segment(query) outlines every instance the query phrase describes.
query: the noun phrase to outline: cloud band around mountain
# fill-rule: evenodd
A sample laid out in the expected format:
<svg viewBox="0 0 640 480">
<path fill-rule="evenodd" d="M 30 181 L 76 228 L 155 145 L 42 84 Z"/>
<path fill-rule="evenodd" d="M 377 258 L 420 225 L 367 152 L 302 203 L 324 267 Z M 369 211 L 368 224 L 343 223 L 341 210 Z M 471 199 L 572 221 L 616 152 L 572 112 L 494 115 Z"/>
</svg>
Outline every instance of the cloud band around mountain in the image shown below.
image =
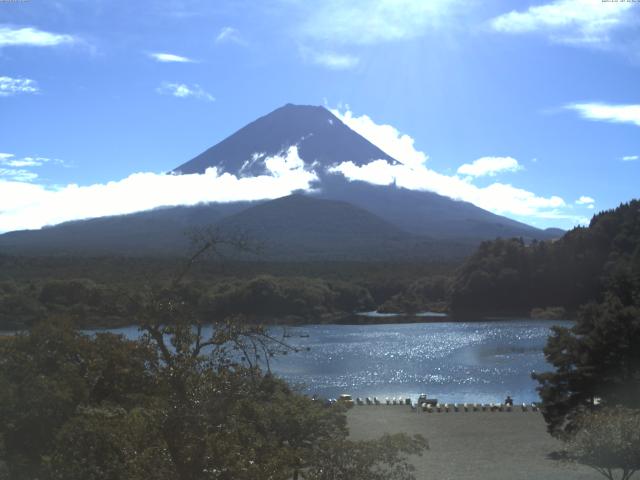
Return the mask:
<svg viewBox="0 0 640 480">
<path fill-rule="evenodd" d="M 204 174 L 170 175 L 159 173 L 135 173 L 122 180 L 85 186 L 73 184 L 52 188 L 24 181 L 3 180 L 0 172 L 0 190 L 4 193 L 0 197 L 0 232 L 4 232 L 22 229 L 34 229 L 67 221 L 112 215 L 127 214 L 163 206 L 192 205 L 205 202 L 226 202 L 271 199 L 288 195 L 297 190 L 310 190 L 317 177 L 314 173 L 304 169 L 304 163 L 298 154 L 297 147 L 293 146 L 283 155 L 269 157 L 264 161 L 270 174 L 261 176 L 240 178 L 226 173 L 221 174 L 214 168 L 208 169 Z"/>
<path fill-rule="evenodd" d="M 264 159 L 268 174 L 252 177 L 240 177 L 210 169 L 203 174 L 169 175 L 158 173 L 136 173 L 118 181 L 85 186 L 72 184 L 61 187 L 50 187 L 35 183 L 28 170 L 22 175 L 0 175 L 0 232 L 22 229 L 33 229 L 66 221 L 111 215 L 126 214 L 164 206 L 191 205 L 206 202 L 224 202 L 271 199 L 288 195 L 295 191 L 323 188 L 317 182 L 320 177 L 315 165 L 307 164 L 299 156 L 297 146 L 292 146 L 287 151 Z M 446 175 L 427 168 L 428 156 L 415 148 L 413 139 L 390 125 L 378 124 L 366 115 L 356 116 L 348 111 L 332 111 L 344 123 L 399 161 L 396 165 L 378 159 L 361 166 L 348 161 L 333 166 L 327 172 L 343 176 L 351 181 L 361 181 L 381 185 L 394 185 L 412 190 L 429 191 L 458 200 L 467 201 L 494 213 L 513 216 L 530 223 L 536 219 L 562 219 L 572 224 L 585 223 L 588 219 L 576 214 L 573 208 L 585 207 L 584 203 L 568 204 L 558 195 L 544 196 L 506 183 L 495 182 L 483 187 L 474 184 L 473 176 Z M 491 172 L 496 175 L 506 170 L 517 171 L 518 161 L 510 157 L 486 157 L 466 165 L 475 165 L 477 176 Z M 7 167 L 17 160 L 5 155 L 4 162 Z M 26 162 L 12 166 L 28 168 Z"/>
</svg>

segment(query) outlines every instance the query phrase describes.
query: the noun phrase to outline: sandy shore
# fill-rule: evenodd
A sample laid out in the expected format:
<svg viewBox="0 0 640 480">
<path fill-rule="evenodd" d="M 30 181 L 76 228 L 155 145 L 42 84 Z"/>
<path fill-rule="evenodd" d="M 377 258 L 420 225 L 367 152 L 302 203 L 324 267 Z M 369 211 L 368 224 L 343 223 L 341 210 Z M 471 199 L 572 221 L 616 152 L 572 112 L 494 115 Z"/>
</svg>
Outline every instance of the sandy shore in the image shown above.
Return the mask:
<svg viewBox="0 0 640 480">
<path fill-rule="evenodd" d="M 515 411 L 511 412 L 414 413 L 408 406 L 382 406 L 356 406 L 349 411 L 348 417 L 351 434 L 354 439 L 371 439 L 386 433 L 422 434 L 429 440 L 430 449 L 421 457 L 416 457 L 413 462 L 417 469 L 416 479 L 459 480 L 519 480 L 589 480 L 603 478 L 587 467 L 566 464 L 549 458 L 549 454 L 560 449 L 562 445 L 547 434 L 544 421 L 540 413 Z"/>
</svg>

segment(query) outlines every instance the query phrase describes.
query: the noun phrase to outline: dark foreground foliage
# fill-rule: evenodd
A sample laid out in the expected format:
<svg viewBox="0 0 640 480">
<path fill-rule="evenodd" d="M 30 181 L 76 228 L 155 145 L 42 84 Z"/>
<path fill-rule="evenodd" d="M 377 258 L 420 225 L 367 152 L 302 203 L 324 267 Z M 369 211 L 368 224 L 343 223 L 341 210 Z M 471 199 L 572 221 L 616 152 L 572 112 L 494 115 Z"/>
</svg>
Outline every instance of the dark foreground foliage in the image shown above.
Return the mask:
<svg viewBox="0 0 640 480">
<path fill-rule="evenodd" d="M 584 303 L 604 300 L 604 293 L 611 287 L 625 282 L 640 271 L 640 200 L 634 200 L 613 210 L 602 212 L 592 218 L 589 227 L 577 227 L 556 242 L 535 242 L 528 244 L 518 239 L 500 239 L 490 242 L 484 242 L 459 270 L 452 284 L 450 307 L 455 314 L 461 316 L 472 314 L 526 314 L 536 307 L 564 307 L 569 313 L 575 313 Z"/>
<path fill-rule="evenodd" d="M 539 390 L 543 405 L 543 413 L 551 433 L 562 438 L 570 437 L 578 428 L 578 420 L 584 412 L 603 407 L 623 406 L 640 410 L 640 289 L 636 288 L 632 295 L 634 299 L 626 302 L 614 293 L 609 293 L 605 302 L 586 306 L 581 312 L 575 326 L 569 329 L 556 327 L 545 348 L 546 359 L 556 368 L 553 372 L 535 374 L 534 378 L 540 383 Z"/>
<path fill-rule="evenodd" d="M 329 408 L 290 389 L 284 382 L 259 369 L 243 355 L 272 354 L 282 346 L 261 335 L 259 329 L 248 330 L 229 322 L 221 325 L 210 339 L 203 337 L 197 328 L 164 327 L 152 322 L 143 327 L 147 333 L 142 341 L 132 342 L 110 333 L 87 337 L 62 324 L 41 323 L 30 332 L 0 342 L 0 476 L 3 480 L 50 479 L 70 480 L 127 479 L 230 479 L 348 478 L 377 478 L 410 479 L 414 476 L 405 456 L 423 452 L 424 439 L 403 436 L 387 437 L 371 442 L 348 441 L 345 415 L 341 407 Z"/>
</svg>

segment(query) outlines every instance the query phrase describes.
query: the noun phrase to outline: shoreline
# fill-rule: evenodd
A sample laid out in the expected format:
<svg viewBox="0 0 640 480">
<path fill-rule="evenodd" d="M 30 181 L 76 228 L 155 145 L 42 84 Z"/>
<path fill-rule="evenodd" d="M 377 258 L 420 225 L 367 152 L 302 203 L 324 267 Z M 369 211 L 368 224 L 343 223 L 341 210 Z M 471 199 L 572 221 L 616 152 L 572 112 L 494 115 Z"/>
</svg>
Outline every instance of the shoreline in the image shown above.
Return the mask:
<svg viewBox="0 0 640 480">
<path fill-rule="evenodd" d="M 344 326 L 389 325 L 447 323 L 498 323 L 522 321 L 536 321 L 550 323 L 572 321 L 572 319 L 553 319 L 533 318 L 526 316 L 499 316 L 464 318 L 457 318 L 449 315 L 439 316 L 425 316 L 396 314 L 380 316 L 369 316 L 357 314 L 349 314 L 345 315 L 333 315 L 329 317 L 315 319 L 311 321 L 302 321 L 297 317 L 266 318 L 261 322 L 256 318 L 247 318 L 248 324 L 262 325 L 270 327 L 293 327 L 297 328 L 318 325 L 340 325 Z M 89 324 L 75 327 L 79 330 L 105 331 L 137 327 L 139 325 L 132 323 L 116 323 L 112 325 L 105 325 L 102 321 L 93 325 Z M 28 327 L 14 329 L 0 330 L 0 337 L 7 337 L 19 332 L 29 331 Z"/>
</svg>

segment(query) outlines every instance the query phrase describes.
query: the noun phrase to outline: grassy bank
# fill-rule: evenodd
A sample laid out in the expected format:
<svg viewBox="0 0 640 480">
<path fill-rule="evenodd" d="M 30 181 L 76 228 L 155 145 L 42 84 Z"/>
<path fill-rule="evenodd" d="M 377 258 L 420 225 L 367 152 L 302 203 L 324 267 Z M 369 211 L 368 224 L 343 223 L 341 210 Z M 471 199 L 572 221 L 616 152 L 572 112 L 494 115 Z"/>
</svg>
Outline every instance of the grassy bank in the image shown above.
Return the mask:
<svg viewBox="0 0 640 480">
<path fill-rule="evenodd" d="M 351 435 L 356 440 L 372 439 L 386 433 L 422 434 L 429 440 L 430 450 L 421 457 L 416 457 L 413 462 L 417 469 L 416 477 L 420 479 L 491 480 L 588 480 L 601 478 L 598 474 L 583 466 L 568 465 L 552 458 L 552 454 L 562 448 L 562 443 L 547 435 L 544 421 L 540 413 L 522 412 L 518 409 L 512 412 L 416 413 L 406 406 L 357 406 L 349 411 L 348 418 Z"/>
</svg>

